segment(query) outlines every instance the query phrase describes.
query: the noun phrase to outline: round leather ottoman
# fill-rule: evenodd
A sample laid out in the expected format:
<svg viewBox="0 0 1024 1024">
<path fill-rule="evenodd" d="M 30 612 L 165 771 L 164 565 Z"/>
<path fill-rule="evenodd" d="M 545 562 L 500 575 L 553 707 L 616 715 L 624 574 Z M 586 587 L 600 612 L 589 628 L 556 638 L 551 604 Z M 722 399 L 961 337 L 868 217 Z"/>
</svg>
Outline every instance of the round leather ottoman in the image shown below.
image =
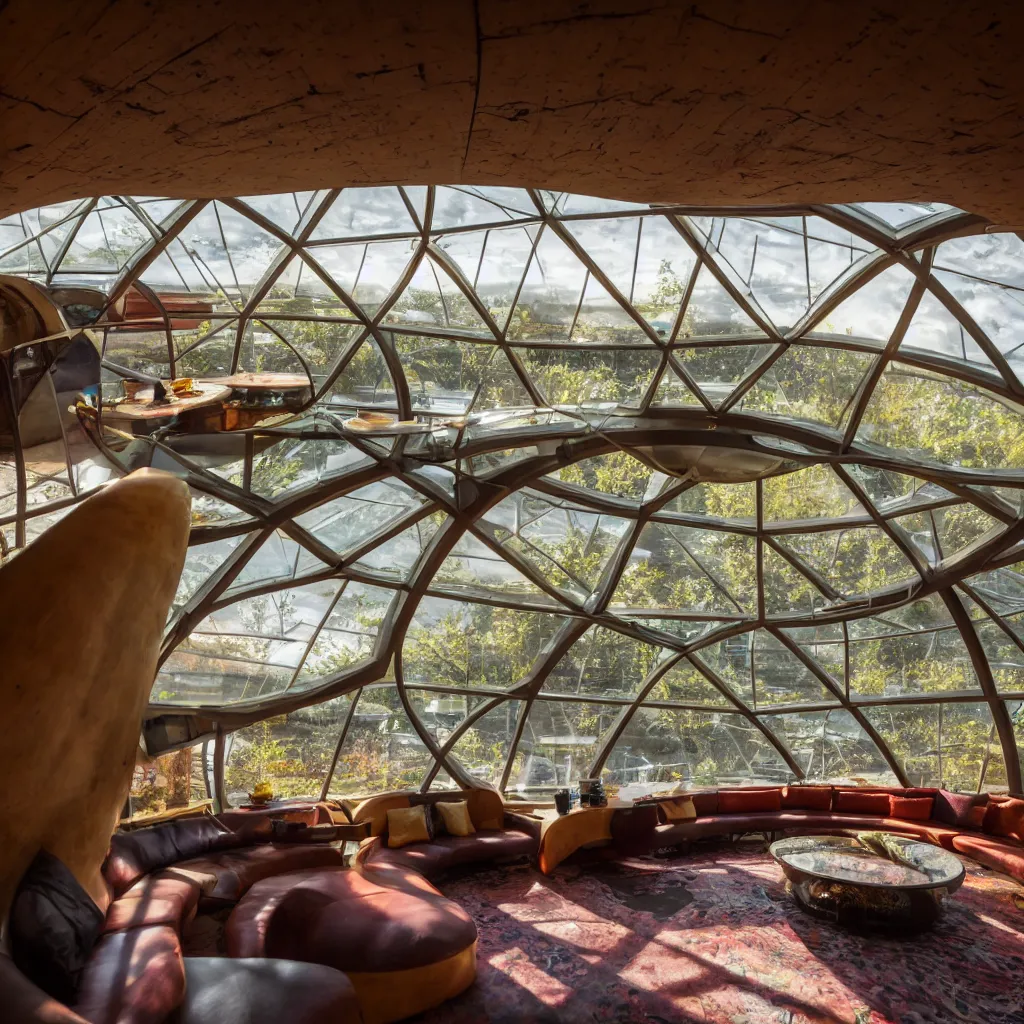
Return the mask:
<svg viewBox="0 0 1024 1024">
<path fill-rule="evenodd" d="M 268 878 L 253 885 L 231 914 L 226 927 L 227 953 L 233 957 L 268 957 L 324 964 L 344 972 L 354 987 L 365 1024 L 387 1024 L 429 1009 L 460 993 L 476 979 L 476 927 L 469 915 L 423 880 L 383 874 L 376 880 L 371 869 L 311 868 Z"/>
</svg>

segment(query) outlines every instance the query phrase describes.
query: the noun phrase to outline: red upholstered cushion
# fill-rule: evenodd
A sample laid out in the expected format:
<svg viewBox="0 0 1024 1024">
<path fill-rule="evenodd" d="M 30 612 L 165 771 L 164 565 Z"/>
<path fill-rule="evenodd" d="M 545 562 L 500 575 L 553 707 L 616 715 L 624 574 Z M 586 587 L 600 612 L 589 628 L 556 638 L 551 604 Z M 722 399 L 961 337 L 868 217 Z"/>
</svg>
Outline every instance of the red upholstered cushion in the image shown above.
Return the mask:
<svg viewBox="0 0 1024 1024">
<path fill-rule="evenodd" d="M 890 797 L 888 793 L 866 792 L 851 790 L 837 789 L 834 796 L 833 811 L 878 815 L 883 817 L 888 816 L 890 809 Z"/>
<path fill-rule="evenodd" d="M 782 807 L 781 798 L 781 790 L 776 788 L 763 790 L 720 790 L 718 796 L 718 811 L 723 814 L 780 811 Z"/>
<path fill-rule="evenodd" d="M 832 788 L 828 786 L 787 786 L 782 790 L 781 805 L 783 809 L 801 809 L 827 811 L 831 808 L 832 794 Z"/>
<path fill-rule="evenodd" d="M 890 802 L 890 813 L 892 817 L 908 820 L 918 820 L 925 821 L 930 819 L 934 804 L 934 797 L 903 797 L 891 794 L 889 798 Z"/>
<path fill-rule="evenodd" d="M 696 813 L 698 817 L 708 815 L 717 814 L 719 807 L 718 799 L 719 795 L 717 791 L 711 791 L 709 792 L 695 792 L 688 794 L 692 797 Z"/>
<path fill-rule="evenodd" d="M 984 817 L 985 809 L 989 799 L 987 794 L 973 794 L 955 793 L 941 789 L 935 795 L 933 815 L 936 820 L 957 828 L 968 828 L 981 829 Z"/>
<path fill-rule="evenodd" d="M 983 820 L 983 831 L 990 835 L 1006 837 L 1018 840 L 1024 840 L 1024 800 L 1011 798 L 1005 800 L 989 802 L 986 809 Z"/>
</svg>

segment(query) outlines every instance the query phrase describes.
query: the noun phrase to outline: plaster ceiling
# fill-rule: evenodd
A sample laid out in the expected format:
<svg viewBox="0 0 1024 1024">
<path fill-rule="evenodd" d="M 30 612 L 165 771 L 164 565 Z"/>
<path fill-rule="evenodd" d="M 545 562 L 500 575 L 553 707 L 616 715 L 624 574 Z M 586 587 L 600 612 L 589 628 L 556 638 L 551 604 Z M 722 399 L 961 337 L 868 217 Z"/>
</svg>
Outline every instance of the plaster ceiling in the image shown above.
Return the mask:
<svg viewBox="0 0 1024 1024">
<path fill-rule="evenodd" d="M 0 116 L 3 120 L 0 213 L 95 194 L 223 195 L 387 182 L 523 184 L 636 200 L 703 204 L 918 200 L 945 202 L 1012 226 L 1024 224 L 1024 162 L 1018 44 L 1024 13 L 1020 5 L 946 2 L 645 4 L 536 0 L 342 5 L 312 0 L 299 5 L 181 0 L 169 5 L 95 0 L 49 5 L 13 0 L 0 10 Z"/>
</svg>

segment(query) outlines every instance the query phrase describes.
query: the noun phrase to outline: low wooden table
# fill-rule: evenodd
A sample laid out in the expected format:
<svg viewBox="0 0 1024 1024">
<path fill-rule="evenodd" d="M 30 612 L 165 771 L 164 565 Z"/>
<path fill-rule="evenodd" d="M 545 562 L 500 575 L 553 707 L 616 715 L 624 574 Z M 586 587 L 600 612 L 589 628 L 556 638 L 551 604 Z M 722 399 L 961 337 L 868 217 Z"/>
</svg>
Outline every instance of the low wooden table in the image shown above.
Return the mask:
<svg viewBox="0 0 1024 1024">
<path fill-rule="evenodd" d="M 607 805 L 600 807 L 578 807 L 563 815 L 546 816 L 542 828 L 538 859 L 541 872 L 548 874 L 560 863 L 581 847 L 605 841 L 610 841 L 612 837 L 610 828 L 612 819 L 617 810 L 633 809 L 632 802 L 610 801 Z"/>
</svg>

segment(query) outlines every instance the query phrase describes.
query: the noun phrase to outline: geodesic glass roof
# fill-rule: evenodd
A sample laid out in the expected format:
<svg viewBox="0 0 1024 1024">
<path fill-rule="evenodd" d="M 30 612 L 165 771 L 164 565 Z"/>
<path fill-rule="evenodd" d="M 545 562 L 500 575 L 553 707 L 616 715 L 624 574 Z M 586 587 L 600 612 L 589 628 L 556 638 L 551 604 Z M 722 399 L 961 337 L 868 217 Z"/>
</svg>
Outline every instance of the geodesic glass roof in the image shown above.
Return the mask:
<svg viewBox="0 0 1024 1024">
<path fill-rule="evenodd" d="M 180 474 L 193 488 L 193 533 L 148 713 L 194 737 L 225 729 L 229 788 L 276 770 L 279 790 L 309 795 L 480 781 L 533 798 L 592 773 L 637 794 L 682 784 L 841 779 L 1019 790 L 1024 691 L 1024 241 L 941 203 L 725 209 L 636 204 L 508 187 L 382 187 L 208 200 L 108 197 L 61 204 L 0 220 L 0 273 L 40 285 L 27 301 L 54 305 L 27 342 L 25 313 L 9 295 L 0 356 L 16 421 L 0 471 L 2 550 L 17 550 L 102 482 L 146 464 Z M 181 380 L 214 420 L 173 405 L 145 422 L 124 395 L 124 380 Z M 87 342 L 98 351 L 94 382 L 55 371 Z M 60 431 L 32 430 L 26 411 L 56 408 Z"/>
</svg>

